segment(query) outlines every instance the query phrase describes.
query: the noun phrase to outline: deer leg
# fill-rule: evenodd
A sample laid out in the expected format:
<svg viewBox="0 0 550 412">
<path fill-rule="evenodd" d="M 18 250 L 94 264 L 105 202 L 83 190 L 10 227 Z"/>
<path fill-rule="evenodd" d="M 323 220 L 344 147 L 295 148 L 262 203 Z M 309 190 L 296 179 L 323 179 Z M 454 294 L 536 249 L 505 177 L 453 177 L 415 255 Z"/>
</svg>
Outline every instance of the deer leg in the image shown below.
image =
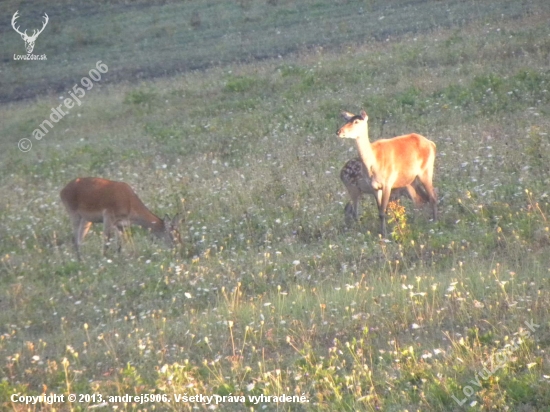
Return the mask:
<svg viewBox="0 0 550 412">
<path fill-rule="evenodd" d="M 421 199 L 414 186 L 411 184 L 406 186 L 406 189 L 415 206 L 417 206 L 421 204 Z"/>
<path fill-rule="evenodd" d="M 430 202 L 429 201 L 429 196 L 423 185 L 417 177 L 412 183 L 411 186 L 413 186 L 417 192 L 419 196 L 419 200 L 422 204 Z"/>
<path fill-rule="evenodd" d="M 122 240 L 124 235 L 124 228 L 123 224 L 119 222 L 116 226 L 117 232 L 117 243 L 118 241 L 117 249 L 117 253 L 121 253 Z"/>
<path fill-rule="evenodd" d="M 355 215 L 353 206 L 351 201 L 350 201 L 348 202 L 347 202 L 344 208 L 345 222 L 346 225 L 351 225 L 354 220 L 357 220 Z"/>
<path fill-rule="evenodd" d="M 76 251 L 78 260 L 81 260 L 80 250 L 80 246 L 83 242 L 83 240 L 90 228 L 92 223 L 85 220 L 80 216 L 76 216 L 72 218 L 73 228 L 73 235 L 74 233 L 73 240 L 74 246 Z"/>
<path fill-rule="evenodd" d="M 103 234 L 104 242 L 103 255 L 106 256 L 106 253 L 112 237 L 113 220 L 109 214 L 105 212 L 104 211 L 103 217 L 103 221 L 104 227 Z"/>
<path fill-rule="evenodd" d="M 87 222 L 82 219 L 81 222 L 79 229 L 79 236 L 78 234 L 79 242 L 79 247 L 83 242 L 85 236 L 86 236 L 92 225 L 92 222 Z M 78 253 L 79 259 L 80 261 L 80 253 Z"/>
<path fill-rule="evenodd" d="M 376 191 L 376 198 L 379 211 L 379 215 L 381 222 L 381 233 L 384 238 L 386 237 L 386 210 L 388 205 L 391 192 L 391 188 L 385 187 L 381 190 Z"/>
<path fill-rule="evenodd" d="M 418 178 L 424 187 L 428 195 L 430 206 L 431 204 L 433 215 L 433 220 L 436 221 L 437 219 L 437 198 L 432 182 L 432 177 L 429 172 L 422 176 Z"/>
<path fill-rule="evenodd" d="M 85 221 L 84 219 L 81 219 L 78 235 L 79 242 L 79 246 L 83 242 L 84 238 L 87 234 L 90 228 L 91 228 L 92 222 Z"/>
<path fill-rule="evenodd" d="M 358 221 L 358 205 L 361 194 L 360 190 L 355 186 L 347 186 L 348 191 L 351 201 L 347 203 L 344 210 L 345 214 L 345 218 L 346 224 L 351 224 L 352 221 Z"/>
</svg>

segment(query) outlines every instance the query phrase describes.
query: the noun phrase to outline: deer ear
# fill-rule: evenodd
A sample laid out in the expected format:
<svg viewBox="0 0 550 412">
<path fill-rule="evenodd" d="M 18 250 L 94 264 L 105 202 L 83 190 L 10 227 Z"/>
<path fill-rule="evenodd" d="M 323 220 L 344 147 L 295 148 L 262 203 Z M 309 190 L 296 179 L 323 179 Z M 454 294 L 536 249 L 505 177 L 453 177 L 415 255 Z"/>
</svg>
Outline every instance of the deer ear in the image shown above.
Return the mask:
<svg viewBox="0 0 550 412">
<path fill-rule="evenodd" d="M 355 115 L 349 112 L 345 111 L 341 111 L 341 116 L 347 121 L 348 121 L 355 116 Z"/>
<path fill-rule="evenodd" d="M 361 110 L 360 114 L 363 119 L 364 120 L 368 120 L 368 118 L 367 113 L 363 110 Z"/>
<path fill-rule="evenodd" d="M 171 221 L 174 226 L 178 226 L 181 222 L 182 221 L 182 217 L 179 212 L 178 214 L 177 214 L 173 217 Z"/>
</svg>

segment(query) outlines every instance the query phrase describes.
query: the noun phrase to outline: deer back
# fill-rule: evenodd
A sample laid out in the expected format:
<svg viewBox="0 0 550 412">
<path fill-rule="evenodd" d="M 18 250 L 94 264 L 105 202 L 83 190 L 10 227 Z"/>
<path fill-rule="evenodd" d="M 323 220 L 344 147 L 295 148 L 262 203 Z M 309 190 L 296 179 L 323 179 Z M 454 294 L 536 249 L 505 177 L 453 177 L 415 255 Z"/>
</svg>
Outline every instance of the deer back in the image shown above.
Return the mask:
<svg viewBox="0 0 550 412">
<path fill-rule="evenodd" d="M 432 165 L 435 157 L 435 144 L 419 134 L 413 134 L 400 136 L 390 139 L 383 139 L 373 142 L 371 146 L 377 161 L 376 167 L 373 171 L 373 178 L 383 183 L 390 179 L 393 180 L 392 187 L 404 187 L 412 183 L 416 177 L 424 170 Z"/>
</svg>

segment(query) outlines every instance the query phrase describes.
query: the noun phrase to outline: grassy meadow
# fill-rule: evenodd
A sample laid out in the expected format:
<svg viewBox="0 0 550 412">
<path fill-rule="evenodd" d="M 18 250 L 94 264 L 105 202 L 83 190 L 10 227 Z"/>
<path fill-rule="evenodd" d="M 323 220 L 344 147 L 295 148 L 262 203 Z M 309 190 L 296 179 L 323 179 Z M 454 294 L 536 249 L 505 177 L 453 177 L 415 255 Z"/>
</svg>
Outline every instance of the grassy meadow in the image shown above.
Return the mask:
<svg viewBox="0 0 550 412">
<path fill-rule="evenodd" d="M 7 1 L 0 36 L 0 352 L 0 411 L 160 410 L 373 411 L 550 411 L 550 4 L 546 0 L 442 1 L 323 0 L 145 1 Z M 341 109 L 357 113 L 364 108 L 369 115 L 370 139 L 418 132 L 437 144 L 435 183 L 439 198 L 439 221 L 431 222 L 429 207 L 416 210 L 407 198 L 390 205 L 388 239 L 381 239 L 374 198 L 363 199 L 360 222 L 347 226 L 344 221 L 345 189 L 339 179 L 340 168 L 357 153 L 354 141 L 336 139 Z M 182 213 L 182 245 L 171 251 L 137 226 L 128 231 L 121 253 L 102 254 L 101 225 L 94 225 L 81 250 L 83 261 L 77 261 L 71 242 L 71 224 L 58 196 L 64 185 L 76 177 L 95 176 L 128 182 L 147 206 L 160 216 Z M 32 134 L 100 59 L 109 68 L 74 108 L 38 141 Z M 34 54 L 47 54 L 47 61 L 13 61 L 13 54 L 24 54 L 24 43 L 8 24 L 16 10 L 39 28 L 42 11 L 48 12 L 51 22 L 36 42 Z M 24 405 L 11 396 L 44 394 L 102 394 L 86 402 Z M 103 402 L 109 395 L 165 395 L 172 402 Z M 175 395 L 227 396 L 220 404 L 175 402 Z M 307 402 L 250 402 L 249 396 L 304 396 Z M 17 148 L 19 139 L 29 138 L 33 148 L 25 153 Z"/>
</svg>

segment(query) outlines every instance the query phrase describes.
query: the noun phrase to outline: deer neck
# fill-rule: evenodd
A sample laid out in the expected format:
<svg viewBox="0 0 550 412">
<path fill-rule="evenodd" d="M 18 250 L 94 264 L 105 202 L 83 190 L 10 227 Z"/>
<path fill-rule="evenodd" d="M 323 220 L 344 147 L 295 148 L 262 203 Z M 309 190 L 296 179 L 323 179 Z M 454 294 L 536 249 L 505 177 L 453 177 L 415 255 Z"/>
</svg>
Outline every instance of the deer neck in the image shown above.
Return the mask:
<svg viewBox="0 0 550 412">
<path fill-rule="evenodd" d="M 164 221 L 157 216 L 151 212 L 142 204 L 134 208 L 134 212 L 132 218 L 132 222 L 144 228 L 149 230 L 157 236 L 161 236 L 164 232 Z"/>
<path fill-rule="evenodd" d="M 362 160 L 366 167 L 370 178 L 373 170 L 372 169 L 376 167 L 376 158 L 373 151 L 369 140 L 368 125 L 365 129 L 364 134 L 356 139 L 358 150 Z"/>
</svg>

